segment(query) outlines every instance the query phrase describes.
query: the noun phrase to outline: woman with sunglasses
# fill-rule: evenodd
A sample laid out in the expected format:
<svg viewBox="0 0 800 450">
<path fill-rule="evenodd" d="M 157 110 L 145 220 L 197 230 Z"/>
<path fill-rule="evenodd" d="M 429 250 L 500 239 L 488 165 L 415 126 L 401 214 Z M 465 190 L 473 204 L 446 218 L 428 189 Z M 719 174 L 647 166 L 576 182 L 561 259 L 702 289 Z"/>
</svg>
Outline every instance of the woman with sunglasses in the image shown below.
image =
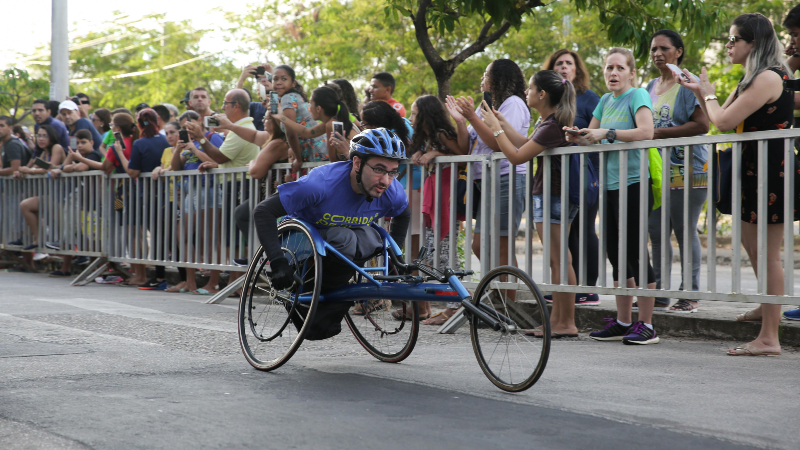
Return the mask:
<svg viewBox="0 0 800 450">
<path fill-rule="evenodd" d="M 732 64 L 743 65 L 745 73 L 734 92 L 721 104 L 715 93 L 715 83 L 710 83 L 706 69 L 702 69 L 699 82 L 684 69 L 684 73 L 690 76 L 689 81 L 676 76 L 676 81 L 693 91 L 710 120 L 720 131 L 746 132 L 785 129 L 793 124 L 794 92 L 784 86 L 784 80 L 789 79 L 791 72 L 782 59 L 783 50 L 770 21 L 763 14 L 742 14 L 733 20 L 726 48 Z M 794 165 L 794 161 L 789 161 L 785 168 L 783 139 L 768 140 L 766 180 L 769 203 L 766 217 L 759 217 L 757 213 L 758 159 L 758 141 L 742 142 L 741 182 L 742 210 L 740 214 L 742 243 L 752 262 L 757 261 L 758 236 L 757 223 L 766 219 L 767 261 L 766 274 L 755 274 L 766 277 L 767 295 L 784 295 L 784 272 L 781 263 L 780 247 L 783 235 L 783 221 L 798 220 L 783 215 L 785 197 L 783 172 Z M 727 351 L 730 356 L 777 355 L 781 353 L 778 334 L 781 306 L 774 304 L 764 304 L 745 314 L 745 318 L 762 320 L 761 330 L 757 339 Z M 758 265 L 752 264 L 755 272 Z"/>
</svg>

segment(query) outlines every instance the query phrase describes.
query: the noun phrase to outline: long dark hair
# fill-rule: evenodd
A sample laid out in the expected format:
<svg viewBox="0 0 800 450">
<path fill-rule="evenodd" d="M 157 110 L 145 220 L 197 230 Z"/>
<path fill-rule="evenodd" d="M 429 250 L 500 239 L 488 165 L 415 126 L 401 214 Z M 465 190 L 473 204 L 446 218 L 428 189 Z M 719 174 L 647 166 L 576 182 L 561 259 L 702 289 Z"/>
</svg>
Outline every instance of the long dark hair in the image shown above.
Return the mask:
<svg viewBox="0 0 800 450">
<path fill-rule="evenodd" d="M 565 79 L 557 72 L 550 70 L 543 70 L 536 73 L 533 78 L 533 84 L 541 91 L 547 92 L 550 105 L 556 109 L 554 115 L 556 120 L 563 126 L 572 126 L 576 113 L 576 92 L 572 83 Z"/>
<path fill-rule="evenodd" d="M 108 109 L 104 108 L 99 108 L 93 112 L 93 115 L 102 121 L 103 124 L 100 131 L 104 133 L 110 130 L 110 125 L 112 117 L 111 113 Z"/>
<path fill-rule="evenodd" d="M 49 142 L 47 148 L 41 148 L 38 143 L 38 139 L 35 140 L 35 146 L 37 150 L 41 153 L 46 152 L 50 153 L 52 158 L 52 150 L 55 145 L 59 144 L 59 135 L 53 126 L 49 125 L 40 125 L 39 129 L 43 129 L 47 132 Z"/>
<path fill-rule="evenodd" d="M 509 97 L 516 96 L 525 101 L 525 90 L 527 86 L 521 69 L 515 62 L 509 59 L 498 59 L 493 61 L 489 72 L 490 80 L 490 88 L 493 98 L 493 106 L 498 109 Z"/>
<path fill-rule="evenodd" d="M 299 94 L 305 102 L 308 102 L 308 98 L 305 92 L 301 83 L 296 80 L 296 75 L 294 70 L 291 66 L 283 64 L 285 65 L 280 65 L 275 68 L 275 71 L 281 69 L 286 71 L 289 75 L 292 81 L 295 82 L 295 86 L 287 90 L 284 94 L 285 95 L 293 92 Z"/>
<path fill-rule="evenodd" d="M 139 130 L 131 115 L 124 113 L 119 113 L 114 115 L 112 121 L 116 127 L 120 130 L 121 135 L 124 137 L 131 137 L 133 142 L 139 138 Z"/>
<path fill-rule="evenodd" d="M 416 99 L 417 112 L 415 125 L 411 144 L 409 148 L 411 153 L 424 149 L 426 142 L 439 142 L 439 132 L 444 132 L 447 137 L 453 139 L 457 139 L 457 133 L 451 122 L 445 109 L 438 97 L 431 95 L 426 95 Z"/>
<path fill-rule="evenodd" d="M 137 116 L 137 121 L 139 128 L 140 126 L 142 136 L 146 138 L 150 138 L 158 134 L 158 115 L 152 108 L 145 108 L 140 111 Z"/>
<path fill-rule="evenodd" d="M 341 99 L 347 106 L 351 114 L 353 114 L 359 121 L 360 119 L 359 109 L 358 107 L 359 103 L 354 89 L 351 83 L 347 79 L 339 78 L 332 81 L 341 88 L 342 94 Z"/>
<path fill-rule="evenodd" d="M 381 101 L 374 101 L 366 105 L 362 111 L 362 122 L 365 126 L 386 128 L 394 132 L 401 140 L 405 145 L 409 145 L 409 138 L 408 129 L 406 126 L 406 122 L 392 106 L 385 102 Z"/>
<path fill-rule="evenodd" d="M 350 119 L 348 108 L 339 97 L 335 90 L 327 86 L 323 86 L 312 91 L 312 100 L 317 106 L 321 107 L 325 115 L 343 123 L 344 129 L 344 138 L 348 135 L 352 129 L 353 125 Z"/>
</svg>

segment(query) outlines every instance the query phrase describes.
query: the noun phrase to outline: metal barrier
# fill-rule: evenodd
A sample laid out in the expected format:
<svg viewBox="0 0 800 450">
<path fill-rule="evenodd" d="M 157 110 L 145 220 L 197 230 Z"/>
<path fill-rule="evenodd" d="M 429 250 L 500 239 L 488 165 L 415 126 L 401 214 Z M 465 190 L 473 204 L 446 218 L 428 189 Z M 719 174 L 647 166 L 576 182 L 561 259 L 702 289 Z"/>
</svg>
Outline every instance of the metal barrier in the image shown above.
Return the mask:
<svg viewBox="0 0 800 450">
<path fill-rule="evenodd" d="M 235 258 L 249 259 L 259 244 L 252 225 L 244 236 L 236 229 L 234 209 L 242 204 L 250 213 L 257 203 L 274 192 L 274 185 L 290 168 L 289 164 L 275 164 L 263 182 L 250 178 L 245 168 L 216 169 L 204 174 L 194 171 L 166 172 L 155 181 L 147 173 L 134 180 L 122 173 L 107 177 L 99 172 L 65 174 L 53 181 L 44 177 L 27 177 L 21 181 L 0 177 L 0 248 L 10 249 L 7 242 L 21 238 L 27 243 L 34 241 L 19 212 L 19 200 L 33 196 L 40 196 L 38 243 L 53 241 L 61 243 L 61 251 L 47 250 L 55 254 L 100 256 L 113 263 L 150 264 L 244 272 L 245 268 L 232 264 Z M 689 189 L 671 192 L 669 147 L 685 147 L 685 161 L 692 161 L 692 145 L 707 144 L 710 155 L 721 144 L 733 144 L 733 211 L 741 210 L 741 141 L 759 141 L 759 186 L 766 187 L 766 140 L 783 139 L 786 158 L 794 158 L 793 140 L 800 136 L 800 130 L 771 131 L 550 149 L 542 153 L 544 169 L 544 218 L 550 217 L 551 168 L 554 158 L 561 158 L 562 168 L 571 154 L 578 153 L 584 166 L 588 152 L 600 152 L 601 167 L 597 168 L 600 184 L 598 223 L 600 243 L 598 262 L 600 268 L 597 286 L 586 285 L 586 259 L 581 261 L 576 285 L 550 283 L 550 245 L 544 245 L 541 277 L 534 272 L 532 245 L 535 231 L 530 203 L 535 162 L 526 163 L 526 174 L 508 173 L 510 190 L 521 176 L 525 183 L 524 250 L 517 264 L 533 275 L 544 291 L 686 298 L 692 300 L 712 300 L 800 305 L 800 297 L 794 294 L 793 222 L 784 223 L 784 241 L 787 249 L 782 256 L 785 270 L 784 295 L 767 295 L 765 276 L 758 279 L 756 292 L 743 292 L 741 283 L 741 222 L 732 220 L 732 275 L 730 287 L 717 284 L 715 232 L 707 234 L 708 262 L 705 269 L 706 287 L 700 291 L 674 289 L 666 277 L 660 289 L 615 287 L 607 278 L 606 217 L 610 213 L 606 204 L 608 175 L 601 166 L 611 152 L 620 152 L 620 185 L 627 185 L 628 149 L 641 151 L 640 173 L 648 172 L 647 148 L 659 148 L 663 156 L 662 203 L 668 206 L 670 195 L 684 195 L 684 208 L 688 208 Z M 457 259 L 459 231 L 464 222 L 464 269 L 485 273 L 498 265 L 503 251 L 511 261 L 516 257 L 516 239 L 509 239 L 507 248 L 501 248 L 499 232 L 480 234 L 480 268 L 472 268 L 473 203 L 480 200 L 480 217 L 490 220 L 493 231 L 501 228 L 500 176 L 502 153 L 487 155 L 436 157 L 431 171 L 423 169 L 419 197 L 413 191 L 413 179 L 407 183 L 406 191 L 413 202 L 424 199 L 426 178 L 435 175 L 433 224 L 439 224 L 443 217 L 442 198 L 449 192 L 449 226 L 447 230 L 450 262 Z M 647 184 L 641 183 L 639 233 L 640 262 L 648 259 L 648 229 Z M 456 212 L 459 168 L 463 167 L 466 180 L 465 222 L 459 221 Z M 758 273 L 766 273 L 766 221 L 758 221 Z M 633 275 L 625 273 L 627 230 L 623 226 L 619 231 L 620 280 Z M 439 264 L 442 230 L 434 225 L 434 266 Z M 562 172 L 561 203 L 568 205 L 569 172 Z M 758 215 L 764 218 L 768 201 L 766 189 L 759 189 Z M 624 224 L 628 209 L 627 193 L 623 189 L 620 193 L 620 220 Z M 561 261 L 567 261 L 567 227 L 561 227 Z M 684 212 L 684 242 L 689 243 L 691 230 L 696 226 Z M 421 211 L 411 219 L 420 225 L 420 242 L 424 242 L 425 218 Z M 784 181 L 787 192 L 793 192 L 795 172 L 786 171 Z M 209 302 L 219 302 L 240 285 L 233 283 Z M 471 190 L 478 166 L 481 170 L 479 198 Z M 550 242 L 552 228 L 548 219 L 543 222 L 543 242 Z M 509 195 L 509 229 L 514 229 L 513 195 Z M 788 217 L 794 212 L 793 196 L 788 196 L 784 208 Z M 659 262 L 663 274 L 671 263 L 665 251 Z M 716 230 L 716 215 L 707 214 L 708 230 Z M 691 251 L 684 251 L 682 267 L 691 267 Z M 691 270 L 683 270 L 683 285 L 691 286 Z M 639 265 L 639 280 L 646 279 L 646 264 Z M 718 184 L 711 171 L 707 173 L 707 186 Z M 696 179 L 690 164 L 683 175 L 687 179 Z M 669 221 L 669 208 L 662 208 L 662 223 Z M 562 263 L 560 280 L 567 280 L 567 265 Z M 412 249 L 411 232 L 405 240 L 405 249 Z M 450 183 L 442 183 L 444 172 L 450 169 Z M 587 227 L 584 214 L 574 226 Z M 567 223 L 568 209 L 562 208 L 562 222 Z M 665 228 L 660 241 L 670 242 Z M 308 170 L 324 163 L 305 163 Z M 581 192 L 581 207 L 585 206 L 585 192 Z M 708 200 L 712 200 L 712 189 L 708 189 Z M 407 169 L 408 178 L 413 178 L 413 171 Z"/>
</svg>

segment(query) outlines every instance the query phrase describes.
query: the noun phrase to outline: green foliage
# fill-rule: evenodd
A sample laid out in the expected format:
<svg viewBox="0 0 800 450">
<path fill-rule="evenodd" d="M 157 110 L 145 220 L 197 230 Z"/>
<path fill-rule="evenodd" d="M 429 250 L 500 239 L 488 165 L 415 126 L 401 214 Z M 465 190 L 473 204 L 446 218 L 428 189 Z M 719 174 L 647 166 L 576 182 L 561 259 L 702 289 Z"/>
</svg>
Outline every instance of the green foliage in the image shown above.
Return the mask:
<svg viewBox="0 0 800 450">
<path fill-rule="evenodd" d="M 14 68 L 3 71 L 0 80 L 0 114 L 8 116 L 13 118 L 15 123 L 20 121 L 30 114 L 30 110 L 33 100 L 40 98 L 48 98 L 49 82 L 43 79 L 38 79 L 32 78 L 26 70 Z"/>
<path fill-rule="evenodd" d="M 163 22 L 162 16 L 149 16 L 145 21 L 109 29 L 94 31 L 74 39 L 71 45 L 103 40 L 107 42 L 72 51 L 69 58 L 76 61 L 71 64 L 70 88 L 73 93 L 83 92 L 90 96 L 94 107 L 116 108 L 125 106 L 131 109 L 141 101 L 152 105 L 164 102 L 178 104 L 188 90 L 198 86 L 206 86 L 213 101 L 212 108 L 219 108 L 226 91 L 235 86 L 238 72 L 229 59 L 217 54 L 206 56 L 200 51 L 199 42 L 205 31 L 193 29 L 188 22 Z M 145 73 L 133 76 L 119 75 Z M 180 63 L 197 58 L 186 64 Z"/>
</svg>

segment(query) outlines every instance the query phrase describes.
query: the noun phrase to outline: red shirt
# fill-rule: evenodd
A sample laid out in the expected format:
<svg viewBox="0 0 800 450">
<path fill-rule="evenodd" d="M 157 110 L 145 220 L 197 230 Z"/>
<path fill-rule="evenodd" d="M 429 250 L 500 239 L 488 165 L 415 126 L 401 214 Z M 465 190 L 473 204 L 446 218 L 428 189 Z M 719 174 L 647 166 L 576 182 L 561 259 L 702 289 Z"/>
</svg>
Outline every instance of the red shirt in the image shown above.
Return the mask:
<svg viewBox="0 0 800 450">
<path fill-rule="evenodd" d="M 117 159 L 115 150 L 112 145 L 108 147 L 106 155 L 106 159 L 110 161 L 117 169 L 117 173 L 122 173 L 125 171 L 119 163 Z M 123 141 L 126 148 L 123 151 L 123 155 L 129 160 L 132 147 L 132 137 L 123 137 Z"/>
<path fill-rule="evenodd" d="M 406 117 L 406 111 L 403 105 L 399 102 L 392 98 L 386 101 L 403 117 Z"/>
</svg>

